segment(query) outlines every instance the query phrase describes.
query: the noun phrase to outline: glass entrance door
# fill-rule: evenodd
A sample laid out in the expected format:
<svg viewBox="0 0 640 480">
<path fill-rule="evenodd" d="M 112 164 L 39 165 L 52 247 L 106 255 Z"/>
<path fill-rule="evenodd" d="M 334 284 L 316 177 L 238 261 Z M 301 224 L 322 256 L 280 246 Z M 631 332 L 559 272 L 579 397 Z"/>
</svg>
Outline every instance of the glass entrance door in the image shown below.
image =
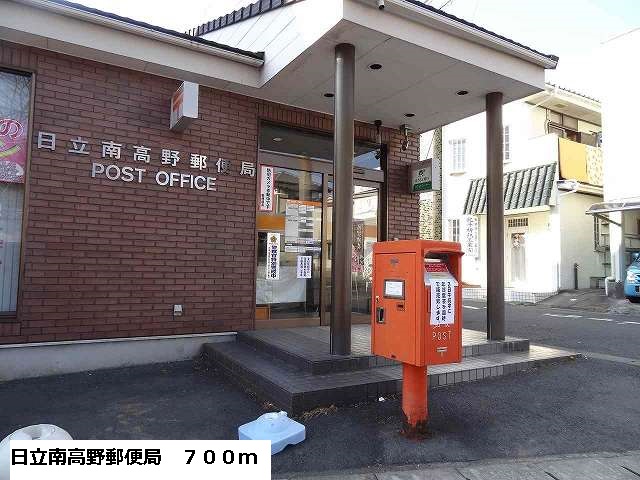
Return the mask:
<svg viewBox="0 0 640 480">
<path fill-rule="evenodd" d="M 331 135 L 262 122 L 259 134 L 257 207 L 256 328 L 283 327 L 330 324 L 331 268 L 332 246 L 331 234 L 333 181 L 333 141 Z M 371 291 L 372 244 L 379 239 L 380 186 L 384 180 L 384 149 L 380 145 L 356 141 L 354 158 L 353 237 L 351 271 L 354 322 L 369 322 Z"/>
<path fill-rule="evenodd" d="M 256 322 L 261 322 L 263 326 L 289 326 L 318 325 L 320 320 L 321 286 L 321 250 L 323 210 L 323 174 L 278 167 L 261 166 L 261 176 L 266 178 L 268 191 L 264 191 L 262 184 L 257 214 L 257 244 L 256 313 Z"/>
<path fill-rule="evenodd" d="M 372 255 L 373 245 L 379 238 L 380 184 L 361 180 L 354 180 L 353 204 L 351 280 L 352 298 L 352 323 L 366 323 L 370 322 L 372 281 Z M 332 238 L 331 224 L 333 209 L 332 203 L 333 193 L 333 182 L 330 176 L 327 187 L 327 212 L 325 222 L 327 226 L 327 232 L 324 251 L 324 282 L 325 287 L 323 324 L 330 324 L 331 296 L 331 272 Z"/>
</svg>

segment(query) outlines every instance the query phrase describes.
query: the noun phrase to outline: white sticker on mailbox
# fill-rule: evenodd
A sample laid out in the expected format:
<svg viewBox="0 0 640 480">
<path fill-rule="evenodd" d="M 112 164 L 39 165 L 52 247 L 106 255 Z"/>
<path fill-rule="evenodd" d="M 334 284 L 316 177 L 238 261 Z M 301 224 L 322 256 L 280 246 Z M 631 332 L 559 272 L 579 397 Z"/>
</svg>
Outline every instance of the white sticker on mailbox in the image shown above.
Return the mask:
<svg viewBox="0 0 640 480">
<path fill-rule="evenodd" d="M 456 282 L 452 279 L 447 279 L 442 280 L 431 279 L 431 310 L 430 325 L 453 325 L 455 321 L 455 299 L 454 295 Z"/>
<path fill-rule="evenodd" d="M 384 280 L 384 296 L 390 298 L 399 298 L 404 299 L 404 281 L 400 280 Z"/>
</svg>

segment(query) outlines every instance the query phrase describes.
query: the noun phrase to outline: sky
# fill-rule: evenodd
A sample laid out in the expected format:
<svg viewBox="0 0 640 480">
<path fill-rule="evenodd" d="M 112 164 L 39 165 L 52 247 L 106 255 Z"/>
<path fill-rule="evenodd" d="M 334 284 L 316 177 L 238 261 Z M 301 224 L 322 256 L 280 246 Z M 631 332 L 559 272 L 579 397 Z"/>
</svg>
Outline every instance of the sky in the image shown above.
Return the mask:
<svg viewBox="0 0 640 480">
<path fill-rule="evenodd" d="M 599 97 L 603 88 L 598 73 L 600 62 L 599 48 L 601 43 L 618 34 L 640 27 L 640 0 L 428 0 L 429 4 L 439 8 L 446 3 L 445 11 L 475 23 L 544 53 L 554 54 L 560 57 L 558 69 L 547 72 L 547 80 L 591 96 Z M 174 2 L 153 0 L 74 0 L 89 6 L 175 30 L 183 31 L 249 4 L 254 0 L 182 0 L 178 9 Z"/>
</svg>

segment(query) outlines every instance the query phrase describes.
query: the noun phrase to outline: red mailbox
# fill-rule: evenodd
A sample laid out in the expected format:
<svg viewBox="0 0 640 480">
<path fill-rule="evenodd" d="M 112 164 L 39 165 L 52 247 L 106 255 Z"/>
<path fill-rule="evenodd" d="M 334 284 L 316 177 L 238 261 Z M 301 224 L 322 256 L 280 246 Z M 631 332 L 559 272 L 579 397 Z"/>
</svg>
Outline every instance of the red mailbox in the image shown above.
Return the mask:
<svg viewBox="0 0 640 480">
<path fill-rule="evenodd" d="M 427 240 L 407 240 L 401 241 L 377 242 L 373 247 L 373 268 L 372 321 L 371 343 L 373 354 L 403 362 L 403 405 L 407 426 L 411 431 L 419 431 L 424 428 L 427 417 L 427 365 L 461 362 L 462 358 L 462 321 L 461 258 L 463 254 L 459 243 Z"/>
</svg>

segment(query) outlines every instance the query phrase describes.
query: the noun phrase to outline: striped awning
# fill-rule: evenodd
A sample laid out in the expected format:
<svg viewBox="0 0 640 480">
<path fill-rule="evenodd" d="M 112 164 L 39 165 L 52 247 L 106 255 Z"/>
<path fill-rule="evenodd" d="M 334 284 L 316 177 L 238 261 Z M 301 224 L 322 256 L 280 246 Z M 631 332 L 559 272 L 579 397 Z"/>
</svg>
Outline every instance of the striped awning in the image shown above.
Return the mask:
<svg viewBox="0 0 640 480">
<path fill-rule="evenodd" d="M 550 204 L 556 172 L 556 163 L 508 172 L 503 176 L 504 188 L 504 210 L 514 210 L 545 206 Z M 479 178 L 471 181 L 464 208 L 464 214 L 470 215 L 486 214 L 486 178 Z"/>
</svg>

